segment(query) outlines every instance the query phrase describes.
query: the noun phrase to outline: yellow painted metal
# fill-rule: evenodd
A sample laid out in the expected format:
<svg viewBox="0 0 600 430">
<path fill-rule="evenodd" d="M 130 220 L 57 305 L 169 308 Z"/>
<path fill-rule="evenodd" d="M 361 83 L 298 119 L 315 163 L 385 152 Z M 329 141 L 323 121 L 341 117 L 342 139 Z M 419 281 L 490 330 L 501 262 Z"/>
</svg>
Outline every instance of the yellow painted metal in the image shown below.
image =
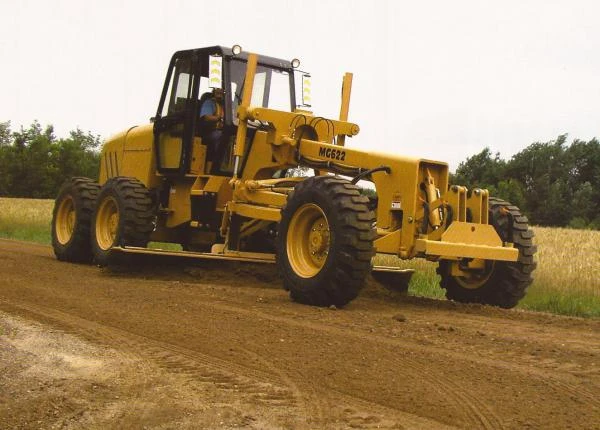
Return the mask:
<svg viewBox="0 0 600 430">
<path fill-rule="evenodd" d="M 99 184 L 104 184 L 110 177 L 121 176 L 134 177 L 141 181 L 147 188 L 152 188 L 157 187 L 160 183 L 160 179 L 156 174 L 156 166 L 153 148 L 153 124 L 133 127 L 108 139 L 103 147 L 100 160 Z"/>
<path fill-rule="evenodd" d="M 231 178 L 219 176 L 209 176 L 204 191 L 213 193 L 217 193 L 221 191 L 223 187 L 228 185 L 228 180 Z"/>
<path fill-rule="evenodd" d="M 282 163 L 273 158 L 275 149 L 269 142 L 269 136 L 266 131 L 260 130 L 255 133 L 252 147 L 256 149 L 249 152 L 243 173 L 241 176 L 245 179 L 267 179 L 272 178 L 273 173 L 282 167 Z M 284 162 L 285 167 L 286 161 L 294 158 L 292 148 L 286 146 L 288 153 L 284 156 L 280 157 Z"/>
<path fill-rule="evenodd" d="M 259 231 L 263 230 L 271 224 L 271 221 L 263 220 L 252 219 L 241 226 L 240 231 L 240 235 L 239 233 L 240 238 L 246 237 L 255 233 Z"/>
<path fill-rule="evenodd" d="M 438 256 L 445 259 L 460 258 L 476 258 L 506 261 L 517 261 L 518 257 L 518 249 L 507 247 L 494 247 L 483 245 L 477 245 L 428 240 L 424 239 L 416 239 L 416 250 L 426 255 L 434 256 Z"/>
<path fill-rule="evenodd" d="M 252 92 L 257 63 L 257 54 L 249 54 L 247 62 L 247 66 L 244 84 L 243 94 L 241 103 L 238 109 L 238 113 L 239 123 L 237 131 L 234 155 L 239 160 L 244 154 L 247 128 L 246 113 L 251 102 Z M 234 177 L 237 176 L 238 172 L 234 172 Z"/>
<path fill-rule="evenodd" d="M 388 232 L 374 241 L 374 245 L 378 253 L 397 254 L 400 248 L 401 236 L 401 230 L 398 229 L 392 232 Z"/>
<path fill-rule="evenodd" d="M 207 151 L 207 147 L 201 143 L 201 138 L 195 137 L 193 142 L 192 151 L 191 161 L 190 166 L 190 174 L 200 175 L 204 173 L 205 169 L 206 155 Z"/>
<path fill-rule="evenodd" d="M 326 119 L 307 111 L 284 112 L 250 105 L 258 58 L 255 54 L 249 54 L 242 100 L 237 112 L 239 122 L 233 154 L 238 168 L 242 164 L 244 168 L 235 178 L 207 175 L 206 148 L 197 137 L 193 142 L 190 175 L 171 180 L 168 208 L 161 208 L 166 215 L 160 217 L 155 234 L 174 240 L 178 237 L 173 228 L 192 221 L 190 199 L 214 193 L 217 198 L 217 211 L 223 212 L 221 234 L 227 233 L 230 214 L 237 214 L 251 220 L 246 226 L 249 232 L 261 225 L 280 221 L 280 211 L 294 183 L 282 184 L 272 179 L 276 171 L 300 165 L 313 168 L 323 174 L 330 172 L 344 172 L 348 176 L 383 166 L 389 168 L 389 173 L 382 171 L 370 174 L 378 195 L 377 220 L 378 239 L 374 241 L 377 252 L 397 255 L 404 259 L 418 256 L 427 258 L 456 260 L 461 258 L 492 259 L 515 261 L 519 251 L 503 243 L 493 228 L 488 225 L 488 193 L 484 190 L 468 193 L 466 188 L 458 186 L 449 187 L 447 164 L 435 161 L 353 149 L 344 146 L 346 136 L 356 136 L 359 132 L 359 125 L 348 122 L 352 75 L 348 73 L 344 76 L 339 120 Z M 151 125 L 132 128 L 108 140 L 102 152 L 100 181 L 104 182 L 110 177 L 119 175 L 136 177 L 150 189 L 158 189 L 166 179 L 155 171 L 156 162 L 153 147 L 153 129 Z M 164 133 L 159 140 L 163 167 L 178 167 L 182 149 L 181 138 Z M 246 151 L 247 120 L 259 120 L 263 125 L 256 130 L 250 151 Z M 466 269 L 472 271 L 483 270 L 473 266 Z M 448 220 L 452 221 L 447 231 L 445 225 Z M 429 212 L 423 207 L 427 201 Z"/>
<path fill-rule="evenodd" d="M 116 200 L 112 196 L 108 196 L 99 203 L 97 211 L 95 226 L 94 225 L 96 239 L 98 246 L 103 250 L 109 250 L 114 245 L 117 235 L 120 216 Z"/>
<path fill-rule="evenodd" d="M 211 176 L 206 175 L 202 176 L 198 176 L 195 180 L 190 192 L 192 196 L 199 195 L 203 195 L 207 193 L 217 193 L 221 190 L 222 186 L 228 182 L 229 177 L 219 176 Z"/>
<path fill-rule="evenodd" d="M 260 206 L 253 204 L 243 203 L 232 201 L 227 204 L 228 211 L 245 217 L 258 219 L 279 222 L 281 218 L 280 208 L 276 208 Z"/>
<path fill-rule="evenodd" d="M 476 188 L 470 194 L 470 196 L 467 196 L 466 203 L 466 208 L 470 211 L 471 215 L 471 221 L 477 223 L 488 224 L 488 219 L 489 215 L 488 211 L 489 201 L 489 191 L 487 190 Z"/>
<path fill-rule="evenodd" d="M 205 175 L 196 177 L 193 185 L 190 191 L 190 196 L 201 196 L 207 194 L 215 194 L 217 197 L 216 207 L 217 211 L 222 211 L 227 203 L 232 200 L 233 191 L 229 182 L 231 178 L 224 176 L 214 176 Z"/>
<path fill-rule="evenodd" d="M 181 180 L 171 186 L 169 190 L 169 198 L 168 215 L 166 221 L 166 227 L 175 227 L 191 220 L 191 203 L 190 198 L 192 186 L 194 182 L 193 179 L 189 180 Z"/>
<path fill-rule="evenodd" d="M 495 261 L 476 259 L 470 262 L 465 266 L 457 261 L 450 262 L 450 273 L 461 286 L 467 289 L 478 289 L 487 283 L 494 271 Z"/>
<path fill-rule="evenodd" d="M 59 205 L 56 216 L 55 227 L 56 238 L 61 245 L 66 245 L 72 238 L 76 221 L 76 213 L 74 201 L 72 195 L 67 195 L 62 200 Z"/>
<path fill-rule="evenodd" d="M 246 109 L 246 116 L 253 120 L 257 120 L 269 122 L 272 126 L 269 132 L 269 144 L 277 146 L 284 145 L 296 145 L 303 136 L 303 132 L 296 135 L 296 129 L 307 125 L 315 130 L 319 142 L 332 143 L 335 136 L 341 135 L 354 136 L 358 134 L 360 130 L 357 124 L 328 119 L 303 113 L 278 111 L 271 109 L 259 107 L 250 107 Z M 274 155 L 279 158 L 276 149 L 274 148 Z"/>
<path fill-rule="evenodd" d="M 453 185 L 448 191 L 448 192 L 444 194 L 443 198 L 448 204 L 452 209 L 453 219 L 457 221 L 467 221 L 467 210 L 466 202 L 467 188 L 462 186 Z"/>
<path fill-rule="evenodd" d="M 139 179 L 147 188 L 151 189 L 159 186 L 161 180 L 156 174 L 156 169 L 155 154 L 153 148 L 153 126 L 149 124 L 130 129 L 126 136 L 123 148 L 123 162 L 120 168 L 121 176 L 134 177 Z"/>
<path fill-rule="evenodd" d="M 429 169 L 426 169 L 426 175 L 424 183 L 425 185 L 425 193 L 427 198 L 427 202 L 430 204 L 437 200 L 438 189 L 437 191 L 435 181 Z M 438 229 L 441 224 L 441 217 L 438 209 L 429 207 L 429 214 L 428 214 L 430 226 L 434 229 Z"/>
<path fill-rule="evenodd" d="M 118 160 L 122 158 L 123 150 L 125 143 L 126 137 L 131 128 L 109 138 L 104 144 L 101 153 L 100 162 L 99 183 L 102 184 L 106 182 L 109 178 L 116 176 L 119 169 Z M 115 158 L 117 162 L 115 164 Z"/>
<path fill-rule="evenodd" d="M 341 103 L 339 120 L 342 122 L 348 122 L 349 107 L 351 94 L 352 80 L 353 76 L 352 73 L 346 73 L 344 76 L 342 86 L 342 99 Z M 337 144 L 344 147 L 345 141 L 345 134 L 340 134 L 337 140 Z"/>
<path fill-rule="evenodd" d="M 289 263 L 296 274 L 301 277 L 306 278 L 311 278 L 318 274 L 324 265 L 328 255 L 330 244 L 330 232 L 327 218 L 322 209 L 316 204 L 308 203 L 299 207 L 290 220 L 286 238 L 286 249 Z"/>
<path fill-rule="evenodd" d="M 440 241 L 435 240 L 421 239 L 416 239 L 416 251 L 427 255 L 444 257 L 449 258 L 475 258 L 492 260 L 513 261 L 517 261 L 518 257 L 518 249 L 503 245 L 493 226 L 489 225 L 455 221 L 450 226 L 442 235 Z"/>
<path fill-rule="evenodd" d="M 453 222 L 447 230 L 443 233 L 441 238 L 443 241 L 468 244 L 483 245 L 494 247 L 498 247 L 502 246 L 502 242 L 493 226 L 487 224 L 483 224 L 463 222 Z"/>
<path fill-rule="evenodd" d="M 422 208 L 419 184 L 424 180 L 425 170 L 429 169 L 431 174 L 440 188 L 445 189 L 448 183 L 448 167 L 446 163 L 438 163 L 428 160 L 355 150 L 348 148 L 342 148 L 343 156 L 339 156 L 340 161 L 331 159 L 338 156 L 340 149 L 334 145 L 301 139 L 299 151 L 306 162 L 331 160 L 339 166 L 352 167 L 360 167 L 364 169 L 373 169 L 383 165 L 390 168 L 390 173 L 380 172 L 373 174 L 372 179 L 376 187 L 378 198 L 377 223 L 378 228 L 392 232 L 401 229 L 401 247 L 394 252 L 402 258 L 410 258 L 414 256 L 414 241 L 417 234 L 415 230 L 417 226 L 416 217 L 417 211 Z M 403 213 L 401 226 L 397 226 L 397 219 L 392 212 L 392 202 L 397 203 L 399 198 Z"/>
<path fill-rule="evenodd" d="M 280 192 L 274 192 L 269 189 L 275 187 L 277 183 L 285 183 L 285 180 L 277 179 L 279 180 L 269 180 L 259 181 L 253 180 L 245 181 L 237 180 L 235 183 L 233 198 L 235 202 L 249 202 L 260 205 L 274 206 L 279 208 L 286 204 L 288 194 Z M 297 181 L 286 181 L 292 183 Z"/>
<path fill-rule="evenodd" d="M 471 259 L 467 261 L 463 260 L 459 262 L 460 261 L 452 261 L 450 268 L 450 274 L 455 277 L 466 277 L 470 271 L 475 270 L 482 272 L 486 269 L 486 263 L 490 260 L 476 259 Z"/>
<path fill-rule="evenodd" d="M 181 137 L 171 136 L 166 133 L 162 133 L 158 142 L 160 158 L 159 163 L 162 168 L 167 168 L 174 169 L 179 167 L 181 158 L 183 142 Z"/>
</svg>

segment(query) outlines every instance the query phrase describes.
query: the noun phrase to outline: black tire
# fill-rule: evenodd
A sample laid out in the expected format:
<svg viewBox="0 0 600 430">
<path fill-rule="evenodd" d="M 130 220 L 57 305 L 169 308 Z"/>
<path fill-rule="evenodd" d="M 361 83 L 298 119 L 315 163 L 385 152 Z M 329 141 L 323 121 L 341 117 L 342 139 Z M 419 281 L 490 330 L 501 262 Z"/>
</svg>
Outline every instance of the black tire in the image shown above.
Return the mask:
<svg viewBox="0 0 600 430">
<path fill-rule="evenodd" d="M 277 250 L 276 254 L 278 268 L 283 280 L 284 288 L 290 291 L 290 295 L 293 300 L 308 305 L 341 307 L 353 300 L 364 286 L 365 280 L 371 269 L 371 259 L 375 252 L 373 244 L 376 234 L 374 226 L 375 216 L 368 208 L 369 199 L 362 195 L 357 187 L 345 179 L 329 176 L 321 176 L 307 179 L 298 184 L 288 197 L 286 205 L 282 209 L 276 240 Z M 291 237 L 290 228 L 292 224 L 292 231 L 302 231 L 293 227 L 302 221 L 303 214 L 309 209 L 324 215 L 324 218 L 314 218 L 316 223 L 320 219 L 325 219 L 326 229 L 319 233 L 326 243 L 326 251 L 321 251 L 320 268 L 311 267 L 305 274 L 300 270 L 294 253 L 311 244 L 310 234 Z M 313 259 L 320 258 L 313 253 Z M 306 225 L 310 225 L 312 221 L 306 221 Z"/>
<path fill-rule="evenodd" d="M 155 227 L 156 217 L 155 205 L 148 189 L 138 179 L 126 177 L 116 177 L 108 180 L 101 189 L 98 197 L 92 220 L 91 237 L 92 249 L 95 263 L 102 266 L 110 264 L 110 251 L 113 246 L 125 246 L 146 247 L 150 236 Z M 114 219 L 114 230 L 111 232 L 107 225 Z M 112 214 L 117 213 L 116 217 L 111 218 Z"/>
<path fill-rule="evenodd" d="M 91 220 L 100 185 L 88 178 L 80 177 L 73 177 L 64 182 L 55 201 L 52 220 L 52 244 L 54 252 L 58 260 L 63 261 L 82 263 L 88 263 L 92 261 L 92 252 L 90 242 L 90 230 Z"/>
<path fill-rule="evenodd" d="M 512 242 L 519 251 L 518 261 L 514 262 L 496 261 L 487 261 L 486 282 L 476 288 L 467 288 L 463 286 L 469 282 L 467 280 L 450 275 L 450 263 L 446 261 L 441 261 L 438 268 L 438 273 L 441 277 L 441 287 L 446 289 L 446 298 L 461 302 L 486 304 L 506 308 L 513 308 L 525 294 L 527 288 L 533 281 L 532 274 L 537 264 L 534 260 L 534 255 L 538 248 L 533 243 L 534 232 L 529 228 L 527 217 L 521 214 L 519 208 L 507 202 L 497 198 L 490 198 L 489 205 L 489 220 L 503 241 Z"/>
</svg>

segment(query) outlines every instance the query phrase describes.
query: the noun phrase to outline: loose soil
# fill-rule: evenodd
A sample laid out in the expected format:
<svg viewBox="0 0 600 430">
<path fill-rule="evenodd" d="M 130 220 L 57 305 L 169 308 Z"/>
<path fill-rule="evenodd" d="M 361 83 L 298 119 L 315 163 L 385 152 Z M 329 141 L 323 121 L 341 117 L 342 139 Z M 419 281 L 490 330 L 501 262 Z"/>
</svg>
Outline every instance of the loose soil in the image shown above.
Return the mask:
<svg viewBox="0 0 600 430">
<path fill-rule="evenodd" d="M 117 428 L 179 429 L 183 428 L 316 429 L 378 428 L 387 429 L 447 429 L 600 428 L 600 321 L 571 318 L 395 295 L 371 281 L 361 296 L 343 309 L 315 308 L 292 303 L 281 287 L 273 266 L 207 262 L 192 266 L 170 259 L 147 258 L 109 269 L 57 262 L 50 247 L 0 239 L 0 428 L 96 429 Z"/>
</svg>

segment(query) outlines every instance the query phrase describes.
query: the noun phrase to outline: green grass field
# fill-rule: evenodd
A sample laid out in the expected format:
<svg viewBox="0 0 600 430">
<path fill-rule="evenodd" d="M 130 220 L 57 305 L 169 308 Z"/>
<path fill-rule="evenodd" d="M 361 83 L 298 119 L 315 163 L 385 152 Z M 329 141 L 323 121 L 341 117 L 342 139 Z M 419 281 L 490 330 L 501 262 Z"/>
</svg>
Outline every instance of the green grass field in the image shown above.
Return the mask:
<svg viewBox="0 0 600 430">
<path fill-rule="evenodd" d="M 530 287 L 526 296 L 519 304 L 518 308 L 566 315 L 586 317 L 600 317 L 600 231 L 579 230 L 558 228 L 535 227 L 538 267 L 534 274 L 535 281 Z M 50 226 L 52 215 L 53 200 L 0 198 L 0 237 L 50 244 Z M 412 295 L 444 299 L 444 292 L 438 285 L 439 279 L 435 272 L 436 264 L 419 259 L 406 262 L 390 256 L 377 256 L 376 264 L 400 266 L 406 268 L 414 268 L 416 272 L 411 281 L 408 293 Z"/>
</svg>

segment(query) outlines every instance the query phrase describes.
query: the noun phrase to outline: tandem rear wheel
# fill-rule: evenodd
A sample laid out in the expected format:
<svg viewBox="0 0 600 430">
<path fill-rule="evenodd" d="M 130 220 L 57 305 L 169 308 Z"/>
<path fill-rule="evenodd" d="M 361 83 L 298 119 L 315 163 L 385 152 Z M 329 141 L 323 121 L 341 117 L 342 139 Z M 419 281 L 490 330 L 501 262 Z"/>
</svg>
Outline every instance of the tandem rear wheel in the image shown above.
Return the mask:
<svg viewBox="0 0 600 430">
<path fill-rule="evenodd" d="M 149 191 L 138 179 L 126 177 L 116 177 L 108 180 L 100 190 L 91 225 L 91 246 L 95 262 L 102 266 L 109 264 L 111 247 L 124 246 L 147 247 L 150 235 L 155 227 L 156 217 L 153 200 Z"/>
<path fill-rule="evenodd" d="M 58 260 L 63 261 L 82 263 L 88 263 L 92 261 L 92 255 L 90 243 L 90 230 L 91 220 L 97 196 L 101 186 L 89 178 L 79 177 L 74 177 L 67 180 L 62 186 L 55 201 L 52 220 L 52 247 Z"/>
</svg>

